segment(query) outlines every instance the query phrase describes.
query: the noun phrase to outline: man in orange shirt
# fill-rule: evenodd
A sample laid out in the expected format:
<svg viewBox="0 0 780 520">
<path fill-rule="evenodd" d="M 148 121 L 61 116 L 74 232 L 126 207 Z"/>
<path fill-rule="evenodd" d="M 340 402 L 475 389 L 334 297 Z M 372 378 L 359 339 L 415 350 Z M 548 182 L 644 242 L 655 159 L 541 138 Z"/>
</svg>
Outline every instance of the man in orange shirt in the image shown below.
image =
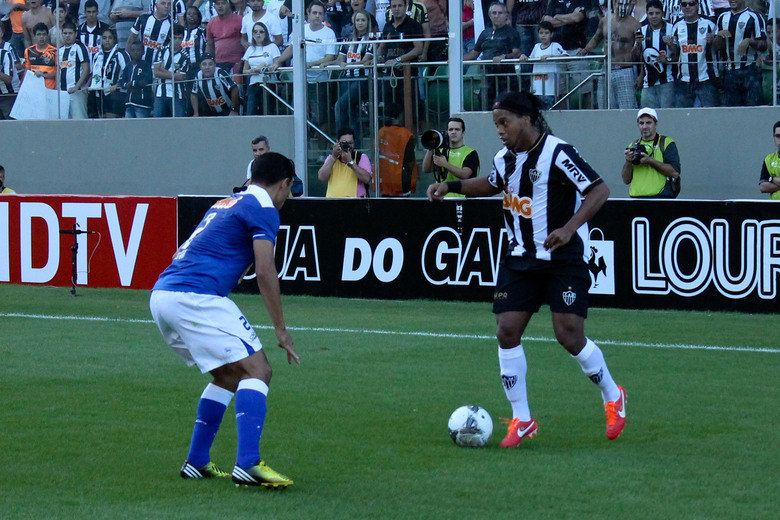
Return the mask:
<svg viewBox="0 0 780 520">
<path fill-rule="evenodd" d="M 39 23 L 33 29 L 33 34 L 34 44 L 26 49 L 24 54 L 25 58 L 24 66 L 31 71 L 38 77 L 43 77 L 45 81 L 45 86 L 50 89 L 56 89 L 56 75 L 57 49 L 49 43 L 49 29 L 45 23 Z"/>
</svg>

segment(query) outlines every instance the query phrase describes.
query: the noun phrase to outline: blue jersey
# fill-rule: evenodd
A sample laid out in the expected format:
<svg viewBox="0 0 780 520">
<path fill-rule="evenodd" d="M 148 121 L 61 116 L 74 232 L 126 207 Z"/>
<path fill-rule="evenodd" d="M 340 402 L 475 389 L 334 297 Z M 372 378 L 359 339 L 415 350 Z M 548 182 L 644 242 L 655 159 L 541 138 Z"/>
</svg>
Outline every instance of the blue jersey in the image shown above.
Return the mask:
<svg viewBox="0 0 780 520">
<path fill-rule="evenodd" d="M 160 276 L 153 289 L 182 292 L 226 296 L 233 290 L 254 260 L 253 240 L 258 239 L 270 240 L 274 244 L 279 228 L 279 214 L 267 192 L 258 186 L 250 185 L 246 190 L 216 203 L 211 207 L 188 240 L 184 242 L 175 255 L 172 263 Z"/>
</svg>

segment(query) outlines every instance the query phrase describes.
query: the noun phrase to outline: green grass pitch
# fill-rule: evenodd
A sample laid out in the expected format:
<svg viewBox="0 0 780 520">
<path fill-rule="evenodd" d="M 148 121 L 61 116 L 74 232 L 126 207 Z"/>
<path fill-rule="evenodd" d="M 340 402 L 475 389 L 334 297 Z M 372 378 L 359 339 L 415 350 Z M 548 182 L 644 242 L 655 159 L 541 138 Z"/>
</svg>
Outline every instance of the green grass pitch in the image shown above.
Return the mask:
<svg viewBox="0 0 780 520">
<path fill-rule="evenodd" d="M 488 303 L 349 300 L 285 296 L 286 315 L 302 365 L 289 367 L 274 340 L 259 296 L 236 295 L 234 299 L 257 329 L 274 369 L 261 453 L 270 466 L 293 477 L 296 485 L 284 491 L 238 488 L 228 481 L 182 481 L 177 472 L 186 455 L 197 399 L 208 380 L 194 368 L 187 369 L 165 344 L 149 317 L 147 291 L 81 289 L 74 299 L 65 288 L 0 286 L 0 441 L 4 465 L 0 475 L 0 517 L 5 519 L 244 518 L 271 519 L 666 519 L 777 519 L 780 355 L 775 315 L 592 309 L 586 324 L 588 335 L 601 344 L 614 377 L 628 392 L 626 431 L 616 442 L 605 439 L 603 408 L 598 391 L 552 337 L 549 311 L 540 312 L 532 321 L 525 340 L 531 408 L 540 434 L 512 451 L 497 447 L 504 431 L 497 419 L 511 414 L 498 377 L 494 321 Z M 449 413 L 462 404 L 480 404 L 492 414 L 496 431 L 485 449 L 455 447 L 445 428 Z M 231 469 L 235 454 L 235 420 L 230 406 L 211 456 L 224 469 Z"/>
</svg>

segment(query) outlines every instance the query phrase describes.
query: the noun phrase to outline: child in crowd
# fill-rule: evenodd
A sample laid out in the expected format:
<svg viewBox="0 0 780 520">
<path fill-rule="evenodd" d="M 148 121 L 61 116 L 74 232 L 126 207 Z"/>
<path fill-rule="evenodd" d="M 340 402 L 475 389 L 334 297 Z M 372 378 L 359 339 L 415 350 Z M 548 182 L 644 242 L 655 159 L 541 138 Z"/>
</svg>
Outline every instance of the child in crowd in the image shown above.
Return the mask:
<svg viewBox="0 0 780 520">
<path fill-rule="evenodd" d="M 524 55 L 520 56 L 520 61 L 537 58 L 542 61 L 533 64 L 533 75 L 532 92 L 541 98 L 548 108 L 554 104 L 557 98 L 559 90 L 559 68 L 557 63 L 543 63 L 550 56 L 559 56 L 567 54 L 558 42 L 552 42 L 553 25 L 548 21 L 541 21 L 537 32 L 539 43 L 536 43 L 529 58 Z"/>
</svg>

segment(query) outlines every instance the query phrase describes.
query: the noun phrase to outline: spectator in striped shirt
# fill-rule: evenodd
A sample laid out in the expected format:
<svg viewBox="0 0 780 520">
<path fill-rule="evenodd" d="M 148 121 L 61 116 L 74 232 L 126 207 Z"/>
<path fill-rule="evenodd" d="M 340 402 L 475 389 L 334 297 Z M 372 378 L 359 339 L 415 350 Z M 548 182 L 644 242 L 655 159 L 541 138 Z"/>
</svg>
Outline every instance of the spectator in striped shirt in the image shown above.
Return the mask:
<svg viewBox="0 0 780 520">
<path fill-rule="evenodd" d="M 214 55 L 207 54 L 202 57 L 200 65 L 200 71 L 197 75 L 192 89 L 191 98 L 193 117 L 206 116 L 217 116 L 238 115 L 240 102 L 238 88 L 230 74 L 217 67 Z"/>
<path fill-rule="evenodd" d="M 59 50 L 59 88 L 63 91 L 67 91 L 70 96 L 69 109 L 69 119 L 84 119 L 88 118 L 87 105 L 87 92 L 90 76 L 90 55 L 85 45 L 77 40 L 77 27 L 71 22 L 66 22 L 62 27 L 63 46 Z"/>
<path fill-rule="evenodd" d="M 669 108 L 674 106 L 674 82 L 672 66 L 669 60 L 671 56 L 670 44 L 674 43 L 672 24 L 663 19 L 663 7 L 660 0 L 649 0 L 646 5 L 646 15 L 648 24 L 641 27 L 641 36 L 637 36 L 637 41 L 634 51 L 642 64 L 640 74 L 637 79 L 637 88 L 641 88 L 641 106 L 655 108 Z"/>
<path fill-rule="evenodd" d="M 754 11 L 746 7 L 746 0 L 730 0 L 731 11 L 722 14 L 718 19 L 717 26 L 718 30 L 715 45 L 724 69 L 724 104 L 730 106 L 751 106 L 761 104 L 762 84 L 762 72 L 759 63 L 760 54 L 767 49 L 766 31 L 763 17 Z"/>
<path fill-rule="evenodd" d="M 17 59 L 10 44 L 4 40 L 5 24 L 0 23 L 0 120 L 6 119 L 13 105 L 20 83 L 15 64 Z"/>
<path fill-rule="evenodd" d="M 146 14 L 139 16 L 131 29 L 127 42 L 127 49 L 131 47 L 132 43 L 139 39 L 145 49 L 143 60 L 151 67 L 155 51 L 169 45 L 171 26 L 170 11 L 171 13 L 171 0 L 158 0 L 153 14 Z"/>
<path fill-rule="evenodd" d="M 676 107 L 682 108 L 695 106 L 697 97 L 702 107 L 713 107 L 719 104 L 717 88 L 715 84 L 719 75 L 715 62 L 713 44 L 716 27 L 713 22 L 698 15 L 698 0 L 682 0 L 683 19 L 674 24 L 672 46 L 675 61 L 679 60 L 679 70 L 676 84 Z"/>
<path fill-rule="evenodd" d="M 119 48 L 116 31 L 108 26 L 101 35 L 101 50 L 93 56 L 91 88 L 96 94 L 96 100 L 97 116 L 101 118 L 118 118 L 124 116 L 127 92 L 119 86 L 125 70 L 130 65 L 130 58 L 125 51 Z"/>
<path fill-rule="evenodd" d="M 185 29 L 182 44 L 182 49 L 186 52 L 190 64 L 199 64 L 203 56 L 206 52 L 206 37 L 205 30 L 202 26 L 202 14 L 196 7 L 191 6 L 186 10 L 185 17 Z M 199 70 L 198 67 L 192 66 L 188 72 L 188 79 L 193 79 Z"/>
<path fill-rule="evenodd" d="M 189 94 L 186 83 L 189 61 L 186 53 L 181 48 L 184 32 L 183 26 L 175 25 L 173 31 L 174 53 L 171 57 L 171 49 L 167 47 L 158 51 L 154 60 L 153 75 L 161 80 L 156 87 L 153 110 L 153 117 L 184 117 L 186 113 L 186 107 L 185 94 Z"/>
<path fill-rule="evenodd" d="M 85 15 L 85 21 L 79 26 L 78 33 L 78 40 L 86 46 L 90 56 L 90 62 L 94 61 L 94 56 L 101 51 L 101 40 L 104 30 L 108 28 L 108 24 L 98 19 L 98 4 L 96 0 L 88 0 L 80 5 Z M 95 91 L 88 91 L 88 113 L 90 118 L 98 118 L 97 96 Z"/>
</svg>

